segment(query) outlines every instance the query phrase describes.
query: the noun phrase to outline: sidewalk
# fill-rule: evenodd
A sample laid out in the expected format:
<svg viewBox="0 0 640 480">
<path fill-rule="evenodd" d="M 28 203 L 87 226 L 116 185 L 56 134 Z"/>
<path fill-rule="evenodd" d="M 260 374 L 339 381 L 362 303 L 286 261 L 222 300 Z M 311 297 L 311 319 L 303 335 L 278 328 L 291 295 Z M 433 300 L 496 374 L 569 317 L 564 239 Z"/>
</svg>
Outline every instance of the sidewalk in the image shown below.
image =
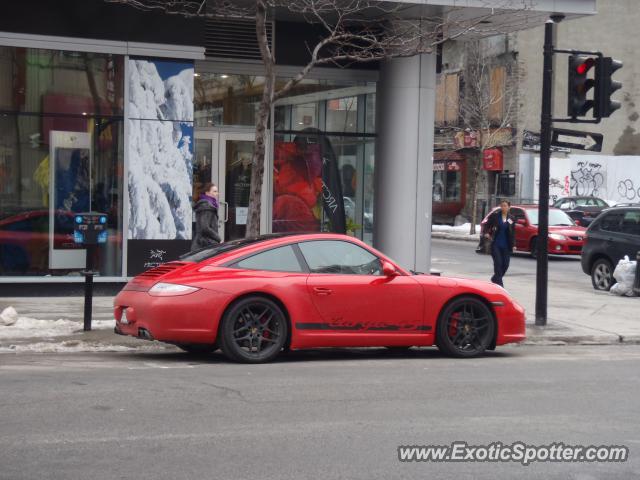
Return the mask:
<svg viewBox="0 0 640 480">
<path fill-rule="evenodd" d="M 157 342 L 151 342 L 113 334 L 115 322 L 112 317 L 112 297 L 94 297 L 93 328 L 91 332 L 83 332 L 83 297 L 40 297 L 0 298 L 0 312 L 10 305 L 18 312 L 18 319 L 13 325 L 5 326 L 0 319 L 0 353 L 15 352 L 40 352 L 44 353 L 59 352 L 114 351 L 178 351 L 177 347 Z M 640 298 L 622 298 L 594 291 L 590 301 L 581 300 L 581 305 L 576 305 L 566 296 L 553 294 L 550 298 L 548 327 L 535 327 L 532 315 L 533 310 L 530 299 L 530 286 L 511 279 L 510 293 L 524 305 L 528 312 L 527 333 L 527 344 L 544 345 L 590 344 L 640 344 Z M 615 319 L 615 326 L 602 319 Z"/>
</svg>

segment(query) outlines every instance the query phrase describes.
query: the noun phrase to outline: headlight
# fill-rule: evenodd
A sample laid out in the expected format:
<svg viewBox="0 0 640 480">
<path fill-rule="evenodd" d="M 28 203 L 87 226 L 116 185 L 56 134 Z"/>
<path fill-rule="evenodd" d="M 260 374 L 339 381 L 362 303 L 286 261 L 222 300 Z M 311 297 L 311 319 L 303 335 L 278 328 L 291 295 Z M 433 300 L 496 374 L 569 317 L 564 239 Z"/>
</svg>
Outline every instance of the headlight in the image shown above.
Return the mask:
<svg viewBox="0 0 640 480">
<path fill-rule="evenodd" d="M 551 233 L 550 235 L 549 233 L 549 238 L 559 241 L 563 241 L 567 239 L 566 236 L 559 234 Z"/>
<path fill-rule="evenodd" d="M 200 289 L 199 288 L 178 284 L 160 282 L 156 284 L 149 290 L 149 294 L 153 296 L 173 296 L 186 295 L 194 292 Z"/>
</svg>

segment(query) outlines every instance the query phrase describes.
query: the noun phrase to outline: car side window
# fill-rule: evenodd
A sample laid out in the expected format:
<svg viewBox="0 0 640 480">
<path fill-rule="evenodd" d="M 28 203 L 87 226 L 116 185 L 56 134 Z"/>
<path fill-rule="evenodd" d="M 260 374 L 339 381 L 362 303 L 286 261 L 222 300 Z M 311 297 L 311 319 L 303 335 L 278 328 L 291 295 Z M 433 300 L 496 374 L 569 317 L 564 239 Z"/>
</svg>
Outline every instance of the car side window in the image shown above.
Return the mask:
<svg viewBox="0 0 640 480">
<path fill-rule="evenodd" d="M 242 269 L 253 270 L 292 272 L 304 272 L 291 246 L 285 246 L 272 249 L 256 254 L 239 261 L 231 266 Z"/>
<path fill-rule="evenodd" d="M 361 247 L 349 242 L 335 240 L 322 240 L 318 241 L 300 242 L 299 246 L 312 273 L 354 274 L 361 275 L 382 275 L 382 267 L 379 258 Z"/>
<path fill-rule="evenodd" d="M 516 208 L 512 208 L 510 212 L 514 217 L 516 222 L 521 219 L 526 220 L 526 217 L 524 211 L 520 209 Z"/>
<path fill-rule="evenodd" d="M 622 222 L 622 233 L 628 234 L 640 237 L 640 211 L 630 211 L 625 213 Z"/>
<path fill-rule="evenodd" d="M 599 199 L 595 199 L 597 206 L 602 208 L 606 208 L 608 205 L 603 200 Z"/>
<path fill-rule="evenodd" d="M 618 212 L 614 213 L 611 213 L 603 217 L 602 221 L 600 223 L 600 229 L 604 231 L 613 232 L 620 232 L 621 228 L 622 214 Z"/>
</svg>

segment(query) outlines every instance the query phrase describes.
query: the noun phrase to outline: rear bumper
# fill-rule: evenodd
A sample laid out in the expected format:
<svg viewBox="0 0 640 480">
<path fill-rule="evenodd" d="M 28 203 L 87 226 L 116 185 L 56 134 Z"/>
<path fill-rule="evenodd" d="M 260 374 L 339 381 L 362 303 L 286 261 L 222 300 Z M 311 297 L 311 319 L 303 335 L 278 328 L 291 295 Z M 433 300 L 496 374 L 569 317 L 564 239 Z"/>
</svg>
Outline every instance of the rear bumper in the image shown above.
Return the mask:
<svg viewBox="0 0 640 480">
<path fill-rule="evenodd" d="M 203 289 L 188 295 L 163 297 L 155 297 L 141 291 L 121 291 L 114 300 L 114 316 L 116 320 L 115 333 L 151 340 L 155 340 L 171 343 L 211 343 L 215 342 L 219 319 L 224 309 L 224 302 L 225 298 L 222 294 Z M 126 312 L 127 323 L 123 323 L 123 311 Z"/>
</svg>

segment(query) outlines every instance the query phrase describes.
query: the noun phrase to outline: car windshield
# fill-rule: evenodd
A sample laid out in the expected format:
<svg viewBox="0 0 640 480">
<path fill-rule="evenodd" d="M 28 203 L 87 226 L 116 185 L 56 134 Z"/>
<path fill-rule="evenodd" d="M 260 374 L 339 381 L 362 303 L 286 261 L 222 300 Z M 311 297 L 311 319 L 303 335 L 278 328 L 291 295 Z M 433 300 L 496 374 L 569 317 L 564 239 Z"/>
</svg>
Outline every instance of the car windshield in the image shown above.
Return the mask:
<svg viewBox="0 0 640 480">
<path fill-rule="evenodd" d="M 564 212 L 560 210 L 550 209 L 549 212 L 549 226 L 575 226 L 575 224 L 571 218 Z M 534 225 L 538 225 L 538 209 L 526 209 L 527 214 L 529 218 L 530 223 Z"/>
<path fill-rule="evenodd" d="M 271 239 L 285 236 L 285 234 L 269 234 L 256 237 L 239 239 L 221 243 L 214 246 L 190 252 L 179 257 L 180 260 L 187 262 L 193 262 L 198 263 L 217 256 L 249 245 Z"/>
</svg>

